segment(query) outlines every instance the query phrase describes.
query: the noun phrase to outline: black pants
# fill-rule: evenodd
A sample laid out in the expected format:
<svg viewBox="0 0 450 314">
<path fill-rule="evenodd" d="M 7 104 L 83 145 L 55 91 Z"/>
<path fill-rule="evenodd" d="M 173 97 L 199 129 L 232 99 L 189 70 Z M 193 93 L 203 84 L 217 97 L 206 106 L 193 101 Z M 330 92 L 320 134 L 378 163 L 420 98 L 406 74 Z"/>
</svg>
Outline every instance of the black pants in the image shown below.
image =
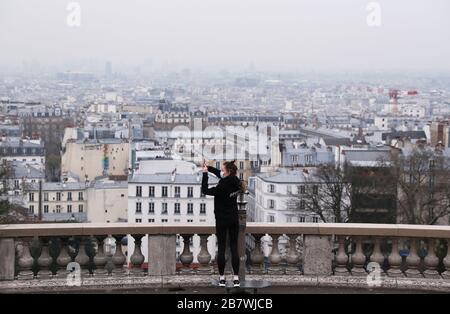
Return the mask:
<svg viewBox="0 0 450 314">
<path fill-rule="evenodd" d="M 229 238 L 229 243 L 231 254 L 231 259 L 233 271 L 236 276 L 239 272 L 239 262 L 238 243 L 238 239 L 239 225 L 238 218 L 234 219 L 225 219 L 216 217 L 216 235 L 218 243 L 218 254 L 217 261 L 218 265 L 219 275 L 224 275 L 225 263 L 225 255 L 226 245 L 227 231 Z"/>
</svg>

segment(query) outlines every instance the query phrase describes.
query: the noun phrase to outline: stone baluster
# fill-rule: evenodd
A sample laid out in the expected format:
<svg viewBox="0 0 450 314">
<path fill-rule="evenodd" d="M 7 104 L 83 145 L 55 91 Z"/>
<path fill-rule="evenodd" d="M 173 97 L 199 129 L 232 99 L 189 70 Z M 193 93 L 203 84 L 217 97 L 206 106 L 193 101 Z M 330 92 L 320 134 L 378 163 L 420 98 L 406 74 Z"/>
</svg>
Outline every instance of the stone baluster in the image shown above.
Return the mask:
<svg viewBox="0 0 450 314">
<path fill-rule="evenodd" d="M 265 272 L 264 261 L 264 254 L 262 253 L 261 244 L 261 239 L 263 236 L 263 234 L 254 234 L 253 236 L 255 241 L 255 245 L 254 249 L 251 253 L 250 257 L 251 265 L 251 273 L 260 274 Z"/>
<path fill-rule="evenodd" d="M 279 239 L 280 235 L 278 234 L 274 234 L 270 237 L 272 237 L 272 248 L 271 252 L 269 256 L 270 266 L 268 272 L 274 274 L 279 274 L 283 272 L 283 269 L 282 269 L 280 264 L 282 260 L 282 257 L 279 251 Z"/>
<path fill-rule="evenodd" d="M 90 259 L 86 252 L 86 246 L 90 238 L 79 237 L 79 245 L 77 254 L 74 261 L 79 264 L 82 277 L 83 275 L 88 276 L 90 275 L 89 266 Z"/>
<path fill-rule="evenodd" d="M 375 237 L 373 241 L 374 243 L 374 245 L 372 253 L 370 257 L 370 262 L 379 264 L 380 270 L 382 273 L 383 271 L 383 266 L 385 258 L 381 251 L 381 240 L 379 237 Z"/>
<path fill-rule="evenodd" d="M 117 276 L 123 276 L 127 275 L 127 271 L 124 267 L 124 265 L 126 261 L 126 257 L 123 252 L 122 249 L 122 244 L 121 242 L 125 235 L 112 235 L 115 240 L 116 247 L 115 252 L 111 259 L 114 266 L 112 270 L 112 275 Z"/>
<path fill-rule="evenodd" d="M 190 240 L 192 236 L 191 234 L 184 234 L 180 236 L 182 236 L 184 245 L 182 253 L 180 256 L 180 260 L 183 266 L 181 270 L 183 272 L 187 273 L 192 271 L 191 266 L 191 265 L 193 261 L 193 254 L 190 250 Z"/>
<path fill-rule="evenodd" d="M 114 264 L 112 260 L 113 256 L 115 252 L 115 238 L 109 235 L 105 238 L 103 242 L 104 244 L 104 250 L 106 257 L 106 261 L 105 269 L 107 273 L 108 276 L 112 276 L 114 267 Z"/>
<path fill-rule="evenodd" d="M 435 250 L 436 246 L 436 240 L 434 239 L 428 239 L 428 245 L 427 256 L 424 258 L 425 270 L 423 274 L 425 278 L 441 278 L 437 269 L 439 263 L 439 259 L 436 254 Z"/>
<path fill-rule="evenodd" d="M 366 276 L 367 274 L 365 267 L 366 257 L 364 254 L 362 247 L 362 241 L 363 241 L 362 237 L 356 237 L 355 242 L 356 240 L 356 246 L 355 251 L 352 255 L 352 265 L 351 274 L 355 276 Z"/>
<path fill-rule="evenodd" d="M 136 234 L 131 236 L 134 238 L 134 249 L 133 253 L 130 257 L 131 267 L 131 273 L 134 275 L 143 276 L 146 274 L 143 268 L 143 264 L 145 260 L 145 258 L 141 251 L 142 237 L 145 236 L 140 234 Z"/>
<path fill-rule="evenodd" d="M 441 274 L 444 279 L 450 279 L 450 239 L 447 239 L 447 254 L 445 258 L 443 259 L 443 263 L 445 267 L 445 271 Z"/>
<path fill-rule="evenodd" d="M 335 267 L 334 274 L 340 276 L 346 276 L 350 274 L 350 273 L 347 267 L 349 258 L 346 252 L 345 247 L 345 236 L 338 236 L 338 251 L 335 257 L 336 266 Z"/>
<path fill-rule="evenodd" d="M 96 238 L 97 244 L 97 251 L 93 259 L 94 265 L 95 265 L 95 269 L 93 272 L 94 275 L 99 277 L 106 276 L 108 273 L 106 266 L 107 262 L 107 256 L 105 255 L 104 248 L 104 241 L 107 236 L 105 235 L 98 235 L 94 238 Z"/>
<path fill-rule="evenodd" d="M 200 237 L 200 251 L 197 257 L 197 259 L 200 265 L 197 271 L 202 274 L 210 274 L 211 272 L 210 261 L 211 263 L 211 255 L 208 250 L 207 243 L 208 245 L 208 239 L 209 235 L 205 234 L 201 234 Z"/>
<path fill-rule="evenodd" d="M 48 279 L 52 277 L 53 275 L 51 269 L 50 270 L 53 260 L 49 253 L 49 238 L 47 237 L 42 237 L 40 238 L 41 246 L 41 251 L 40 255 L 37 260 L 38 266 L 39 266 L 39 270 L 37 276 L 37 278 L 42 279 Z"/>
<path fill-rule="evenodd" d="M 77 240 L 74 236 L 70 236 L 68 240 L 67 250 L 69 255 L 71 259 L 71 262 L 75 262 L 75 259 L 77 255 L 78 251 L 76 247 L 76 240 Z"/>
<path fill-rule="evenodd" d="M 72 260 L 68 252 L 68 242 L 69 238 L 67 237 L 60 237 L 60 244 L 59 246 L 60 248 L 58 256 L 56 259 L 57 267 L 58 268 L 56 277 L 61 278 L 66 278 L 70 273 L 69 269 L 67 271 L 67 266 Z"/>
<path fill-rule="evenodd" d="M 33 238 L 29 237 L 25 237 L 21 239 L 21 243 L 17 246 L 18 256 L 18 260 L 19 270 L 17 278 L 20 280 L 28 280 L 34 278 L 33 267 L 34 260 L 30 250 L 31 245 Z"/>
<path fill-rule="evenodd" d="M 288 274 L 299 274 L 299 267 L 300 255 L 297 250 L 297 235 L 293 234 L 289 235 L 289 248 L 288 252 L 286 256 L 287 265 L 286 272 Z"/>
<path fill-rule="evenodd" d="M 418 240 L 414 238 L 410 238 L 410 245 L 409 254 L 406 259 L 407 269 L 405 272 L 406 276 L 412 278 L 423 278 L 423 276 L 420 271 L 419 268 L 421 260 L 420 256 L 418 255 L 417 244 Z"/>
<path fill-rule="evenodd" d="M 391 253 L 390 253 L 388 258 L 389 266 L 387 273 L 390 277 L 402 277 L 403 275 L 401 268 L 402 259 L 399 253 L 398 245 L 399 239 L 397 238 L 393 238 L 392 241 L 392 248 Z"/>
</svg>

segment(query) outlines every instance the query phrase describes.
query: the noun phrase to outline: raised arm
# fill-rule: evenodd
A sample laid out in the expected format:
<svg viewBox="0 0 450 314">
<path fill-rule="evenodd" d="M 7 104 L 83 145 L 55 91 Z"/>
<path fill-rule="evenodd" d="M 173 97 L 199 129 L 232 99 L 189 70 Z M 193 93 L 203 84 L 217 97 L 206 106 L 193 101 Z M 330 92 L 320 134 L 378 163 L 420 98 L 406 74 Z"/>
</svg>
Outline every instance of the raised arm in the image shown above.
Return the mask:
<svg viewBox="0 0 450 314">
<path fill-rule="evenodd" d="M 208 185 L 208 172 L 203 172 L 201 190 L 204 195 L 209 195 L 214 196 L 221 192 L 222 186 L 221 188 L 220 184 L 214 187 L 209 188 Z"/>
<path fill-rule="evenodd" d="M 220 180 L 221 176 L 220 174 L 222 172 L 218 169 L 214 167 L 210 166 L 207 167 L 209 172 L 214 173 L 212 174 L 216 175 Z"/>
</svg>

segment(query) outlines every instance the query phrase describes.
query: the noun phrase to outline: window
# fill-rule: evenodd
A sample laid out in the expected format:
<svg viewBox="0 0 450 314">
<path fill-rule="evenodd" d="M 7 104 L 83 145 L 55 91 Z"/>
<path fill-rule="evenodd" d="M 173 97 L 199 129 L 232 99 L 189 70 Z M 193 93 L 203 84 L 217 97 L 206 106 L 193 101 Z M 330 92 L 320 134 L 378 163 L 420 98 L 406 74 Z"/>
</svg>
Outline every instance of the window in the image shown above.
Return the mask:
<svg viewBox="0 0 450 314">
<path fill-rule="evenodd" d="M 187 219 L 188 224 L 189 223 L 193 223 L 193 219 Z"/>
<path fill-rule="evenodd" d="M 155 187 L 153 186 L 149 186 L 149 197 L 154 197 L 155 195 Z"/>
<path fill-rule="evenodd" d="M 318 194 L 318 186 L 317 185 L 313 185 L 312 190 L 313 188 L 313 194 L 316 195 Z"/>
<path fill-rule="evenodd" d="M 244 169 L 244 162 L 242 161 L 239 162 L 239 167 L 240 169 Z"/>
<path fill-rule="evenodd" d="M 268 186 L 268 192 L 270 193 L 274 193 L 275 191 L 275 185 L 271 184 L 269 185 Z"/>
<path fill-rule="evenodd" d="M 149 214 L 154 214 L 154 204 L 155 203 L 151 202 L 149 204 L 149 212 L 148 210 Z"/>
<path fill-rule="evenodd" d="M 180 214 L 180 203 L 175 203 L 174 206 L 174 214 Z"/>
<path fill-rule="evenodd" d="M 298 216 L 298 221 L 302 223 L 304 223 L 306 220 L 304 216 L 300 216 L 299 218 Z"/>
<path fill-rule="evenodd" d="M 306 194 L 306 189 L 304 185 L 300 185 L 302 186 L 299 186 L 299 193 L 302 194 Z"/>
<path fill-rule="evenodd" d="M 67 201 L 72 201 L 72 192 L 68 192 L 67 195 Z"/>
<path fill-rule="evenodd" d="M 162 203 L 162 207 L 161 214 L 165 214 L 169 213 L 167 211 L 167 203 Z"/>
<path fill-rule="evenodd" d="M 163 186 L 162 189 L 162 197 L 167 197 L 168 195 L 168 188 L 167 186 Z"/>
<path fill-rule="evenodd" d="M 181 190 L 179 186 L 175 186 L 174 191 L 175 189 L 174 194 L 175 197 L 180 197 L 180 190 Z"/>
<path fill-rule="evenodd" d="M 308 155 L 310 154 L 306 155 L 305 156 L 305 160 L 306 164 L 311 164 L 312 162 L 312 155 Z"/>
<path fill-rule="evenodd" d="M 135 221 L 137 223 L 141 223 L 142 221 L 142 219 L 138 218 L 136 218 Z"/>
<path fill-rule="evenodd" d="M 154 223 L 155 221 L 155 219 L 151 218 L 149 219 L 148 220 L 149 223 Z"/>
<path fill-rule="evenodd" d="M 72 205 L 67 205 L 67 211 L 68 213 L 72 213 Z"/>
<path fill-rule="evenodd" d="M 78 212 L 81 213 L 82 213 L 84 209 L 83 204 L 79 204 L 78 207 Z"/>
<path fill-rule="evenodd" d="M 275 217 L 273 215 L 269 215 L 268 218 L 268 222 L 272 223 L 275 222 Z"/>
<path fill-rule="evenodd" d="M 57 192 L 56 195 L 56 199 L 57 201 L 61 201 L 61 192 Z"/>
<path fill-rule="evenodd" d="M 78 192 L 78 200 L 80 200 L 80 201 L 84 199 L 83 194 L 83 192 Z"/>
<path fill-rule="evenodd" d="M 192 215 L 193 213 L 193 205 L 192 203 L 188 203 L 187 206 L 187 213 L 188 215 Z"/>
<path fill-rule="evenodd" d="M 61 205 L 56 205 L 56 213 L 61 213 Z"/>
<path fill-rule="evenodd" d="M 32 214 L 34 214 L 34 205 L 30 205 L 29 208 L 29 212 Z"/>
<path fill-rule="evenodd" d="M 318 223 L 319 221 L 319 217 L 315 217 L 317 216 L 313 217 L 313 223 Z"/>
<path fill-rule="evenodd" d="M 304 210 L 306 208 L 306 204 L 305 200 L 300 200 L 300 204 L 299 205 L 301 206 L 299 206 L 301 210 Z"/>
<path fill-rule="evenodd" d="M 44 205 L 44 213 L 48 213 L 49 211 L 49 206 L 48 205 Z"/>
<path fill-rule="evenodd" d="M 275 206 L 275 201 L 271 199 L 269 201 L 269 206 L 267 206 L 271 209 L 273 209 Z"/>
<path fill-rule="evenodd" d="M 187 192 L 187 197 L 192 198 L 193 196 L 193 187 L 188 187 Z"/>
<path fill-rule="evenodd" d="M 29 200 L 30 202 L 34 202 L 34 193 L 29 193 Z"/>
<path fill-rule="evenodd" d="M 293 222 L 292 221 L 292 217 L 291 216 L 287 216 L 286 218 L 286 222 L 289 223 Z"/>
<path fill-rule="evenodd" d="M 136 202 L 136 208 L 135 213 L 138 214 L 142 213 L 142 203 L 140 202 Z"/>
<path fill-rule="evenodd" d="M 205 215 L 206 213 L 206 204 L 202 203 L 200 205 L 200 213 L 201 215 Z"/>
<path fill-rule="evenodd" d="M 242 173 L 239 173 L 239 179 L 242 180 L 244 179 L 244 177 Z"/>
<path fill-rule="evenodd" d="M 220 162 L 216 162 L 216 168 L 219 169 L 220 169 L 221 165 L 220 167 Z"/>
<path fill-rule="evenodd" d="M 15 189 L 19 189 L 19 180 L 14 180 L 14 187 Z"/>
<path fill-rule="evenodd" d="M 46 192 L 42 195 L 44 195 L 44 201 L 48 201 L 49 200 L 49 196 L 48 192 Z"/>
<path fill-rule="evenodd" d="M 168 221 L 168 219 L 161 219 L 162 224 L 163 223 L 167 223 Z"/>
<path fill-rule="evenodd" d="M 142 195 L 142 186 L 136 186 L 136 195 L 137 197 L 141 197 Z"/>
</svg>

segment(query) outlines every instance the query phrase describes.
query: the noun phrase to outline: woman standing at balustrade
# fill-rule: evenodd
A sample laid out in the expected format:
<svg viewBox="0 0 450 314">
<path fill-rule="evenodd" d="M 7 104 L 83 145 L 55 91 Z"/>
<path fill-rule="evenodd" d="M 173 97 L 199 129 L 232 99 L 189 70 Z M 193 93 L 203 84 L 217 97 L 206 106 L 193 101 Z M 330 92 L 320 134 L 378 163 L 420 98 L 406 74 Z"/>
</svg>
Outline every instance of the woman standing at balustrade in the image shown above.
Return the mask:
<svg viewBox="0 0 450 314">
<path fill-rule="evenodd" d="M 225 265 L 225 254 L 227 233 L 228 231 L 232 265 L 234 275 L 233 280 L 233 284 L 236 288 L 240 286 L 239 277 L 238 278 L 239 268 L 238 239 L 239 223 L 237 201 L 237 196 L 241 188 L 241 180 L 236 176 L 237 172 L 237 167 L 234 160 L 230 162 L 224 162 L 221 168 L 221 171 L 204 163 L 203 168 L 202 189 L 202 193 L 206 195 L 210 195 L 214 196 L 214 210 L 216 222 L 216 234 L 218 245 L 218 255 L 217 259 L 219 274 L 219 286 L 225 286 L 226 284 L 224 273 Z M 212 173 L 220 179 L 216 187 L 208 188 L 208 172 Z"/>
</svg>

